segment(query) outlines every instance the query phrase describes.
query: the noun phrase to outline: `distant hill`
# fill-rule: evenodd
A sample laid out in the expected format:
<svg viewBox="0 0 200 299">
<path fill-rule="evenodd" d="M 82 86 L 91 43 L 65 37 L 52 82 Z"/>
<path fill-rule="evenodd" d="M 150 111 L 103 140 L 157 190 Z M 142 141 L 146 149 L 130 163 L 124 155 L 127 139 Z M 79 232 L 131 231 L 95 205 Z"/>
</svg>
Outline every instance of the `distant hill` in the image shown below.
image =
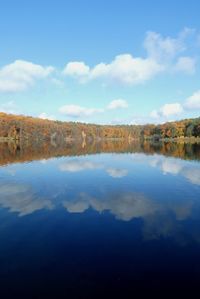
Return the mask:
<svg viewBox="0 0 200 299">
<path fill-rule="evenodd" d="M 66 122 L 46 120 L 19 115 L 15 115 L 0 113 L 0 140 L 32 140 L 37 141 L 44 140 L 49 141 L 56 140 L 54 141 L 71 140 L 78 140 L 82 141 L 87 140 L 114 138 L 136 139 L 140 138 L 147 139 L 152 138 L 156 139 L 171 138 L 200 137 L 200 118 L 180 120 L 182 121 L 170 122 L 159 125 L 150 124 L 146 125 L 103 125 L 87 124 L 76 122 Z"/>
</svg>

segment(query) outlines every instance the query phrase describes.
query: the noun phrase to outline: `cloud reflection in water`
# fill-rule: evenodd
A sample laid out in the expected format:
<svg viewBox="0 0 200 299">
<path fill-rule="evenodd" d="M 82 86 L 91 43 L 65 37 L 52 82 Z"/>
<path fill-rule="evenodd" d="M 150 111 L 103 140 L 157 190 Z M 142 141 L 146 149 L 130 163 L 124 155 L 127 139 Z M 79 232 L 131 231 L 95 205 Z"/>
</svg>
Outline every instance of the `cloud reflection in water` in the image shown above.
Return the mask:
<svg viewBox="0 0 200 299">
<path fill-rule="evenodd" d="M 14 212 L 18 213 L 19 216 L 24 216 L 30 214 L 31 214 L 36 211 L 44 209 L 52 209 L 53 205 L 50 200 L 45 199 L 35 196 L 30 186 L 14 183 L 2 183 L 4 184 L 0 184 L 0 205 L 1 207 L 9 209 L 10 212 Z"/>
</svg>

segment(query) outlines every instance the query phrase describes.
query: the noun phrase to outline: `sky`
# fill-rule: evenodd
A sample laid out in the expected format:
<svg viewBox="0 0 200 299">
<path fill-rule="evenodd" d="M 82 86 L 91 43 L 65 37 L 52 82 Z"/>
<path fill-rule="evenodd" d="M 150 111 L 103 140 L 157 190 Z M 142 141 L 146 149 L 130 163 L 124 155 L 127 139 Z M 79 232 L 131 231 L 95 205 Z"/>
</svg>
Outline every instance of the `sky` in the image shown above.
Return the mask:
<svg viewBox="0 0 200 299">
<path fill-rule="evenodd" d="M 84 0 L 51 0 L 38 0 L 22 1 L 0 0 L 0 112 L 28 115 L 43 118 L 66 121 L 76 121 L 103 124 L 132 124 L 159 123 L 200 116 L 200 1 L 196 0 L 175 1 L 143 0 L 104 0 L 98 1 Z"/>
</svg>

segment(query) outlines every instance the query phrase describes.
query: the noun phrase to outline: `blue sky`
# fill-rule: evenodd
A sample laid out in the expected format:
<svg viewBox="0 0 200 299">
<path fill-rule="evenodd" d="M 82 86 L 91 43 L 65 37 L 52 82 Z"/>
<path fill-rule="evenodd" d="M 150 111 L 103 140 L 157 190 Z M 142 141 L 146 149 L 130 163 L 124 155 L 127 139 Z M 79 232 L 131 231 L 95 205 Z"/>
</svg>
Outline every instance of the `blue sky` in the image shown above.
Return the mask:
<svg viewBox="0 0 200 299">
<path fill-rule="evenodd" d="M 10 1 L 1 1 L 0 22 L 0 111 L 36 116 L 53 119 L 79 121 L 97 123 L 127 124 L 154 123 L 199 116 L 200 108 L 200 20 L 199 16 L 200 2 L 196 0 L 184 1 L 143 1 L 131 1 L 125 0 L 111 1 L 45 1 Z"/>
</svg>

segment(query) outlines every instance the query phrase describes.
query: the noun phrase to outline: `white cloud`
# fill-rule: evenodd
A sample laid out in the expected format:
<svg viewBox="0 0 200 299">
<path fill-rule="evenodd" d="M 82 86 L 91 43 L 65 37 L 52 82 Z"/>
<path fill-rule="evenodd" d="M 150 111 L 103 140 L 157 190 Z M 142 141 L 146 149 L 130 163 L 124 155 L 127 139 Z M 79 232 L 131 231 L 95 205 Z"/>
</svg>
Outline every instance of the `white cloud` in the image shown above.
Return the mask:
<svg viewBox="0 0 200 299">
<path fill-rule="evenodd" d="M 188 49 L 186 41 L 187 37 L 194 33 L 194 30 L 186 28 L 176 38 L 168 37 L 164 37 L 155 32 L 147 32 L 144 42 L 144 47 L 146 51 L 146 57 L 135 57 L 129 53 L 122 53 L 121 55 L 117 55 L 111 62 L 107 63 L 102 62 L 92 67 L 88 66 L 85 62 L 75 61 L 67 64 L 63 72 L 65 75 L 75 77 L 81 82 L 85 82 L 96 79 L 106 80 L 106 82 L 113 82 L 128 85 L 132 85 L 144 83 L 146 81 L 151 79 L 158 74 L 165 71 L 167 72 L 176 71 L 192 74 L 195 70 L 195 61 L 192 57 L 184 56 L 179 56 Z"/>
<path fill-rule="evenodd" d="M 163 70 L 163 67 L 153 60 L 154 59 L 136 57 L 136 58 L 129 54 L 123 54 L 115 57 L 112 62 L 108 64 L 102 63 L 98 64 L 92 68 L 91 68 L 84 63 L 76 62 L 68 63 L 66 68 L 64 70 L 64 74 L 70 76 L 75 77 L 79 77 L 82 81 L 84 77 L 86 82 L 87 81 L 100 78 L 105 79 L 123 84 L 132 85 L 144 82 L 150 79 L 155 75 Z"/>
<path fill-rule="evenodd" d="M 193 110 L 200 109 L 200 90 L 199 90 L 195 92 L 191 96 L 187 98 L 183 104 L 177 103 L 166 104 L 161 107 L 161 108 L 157 110 L 155 109 L 150 113 L 150 117 L 156 119 L 160 120 L 160 118 L 168 118 L 168 117 L 180 115 L 182 113 L 187 109 Z"/>
<path fill-rule="evenodd" d="M 127 101 L 126 101 L 122 99 L 117 99 L 112 101 L 111 101 L 107 107 L 107 108 L 112 110 L 120 108 L 128 108 L 128 104 Z"/>
<path fill-rule="evenodd" d="M 179 115 L 183 112 L 183 108 L 181 104 L 179 103 L 169 103 L 171 104 L 166 104 L 162 106 L 159 110 L 153 110 L 150 114 L 151 117 L 153 118 L 157 118 L 162 117 L 167 118 L 172 116 Z"/>
<path fill-rule="evenodd" d="M 157 61 L 168 61 L 172 59 L 179 53 L 185 50 L 184 39 L 186 38 L 181 35 L 176 38 L 167 37 L 165 38 L 160 35 L 161 34 L 154 32 L 151 31 L 147 32 L 146 37 L 144 42 L 144 46 L 147 51 L 149 57 L 151 57 Z"/>
<path fill-rule="evenodd" d="M 186 99 L 184 106 L 185 108 L 193 110 L 191 109 L 200 109 L 200 90 L 199 90 L 195 92 L 194 93 L 194 94 Z"/>
<path fill-rule="evenodd" d="M 163 67 L 158 63 L 154 60 L 150 58 L 146 58 L 134 57 L 129 54 L 123 54 L 115 57 L 113 61 L 109 64 L 102 64 L 97 65 L 91 70 L 90 75 L 90 79 L 99 78 L 103 78 L 122 84 L 129 85 L 133 85 L 145 82 L 153 77 L 157 74 L 163 71 Z"/>
<path fill-rule="evenodd" d="M 70 104 L 72 105 L 66 105 L 59 108 L 59 112 L 62 114 L 72 117 L 77 118 L 81 117 L 90 116 L 94 114 L 103 112 L 103 109 L 91 108 L 81 107 L 81 106 Z"/>
<path fill-rule="evenodd" d="M 159 34 L 155 32 L 147 32 L 146 38 L 144 42 L 144 46 L 147 51 L 149 57 L 160 63 L 164 66 L 166 71 L 173 71 L 180 72 L 188 74 L 194 74 L 195 72 L 196 61 L 193 57 L 185 56 L 178 56 L 187 50 L 187 45 L 186 41 L 187 37 L 191 36 L 195 31 L 189 28 L 185 28 L 178 36 L 177 38 L 163 37 Z"/>
<path fill-rule="evenodd" d="M 168 116 L 181 114 L 183 111 L 183 109 L 180 103 L 174 103 L 170 104 L 166 104 L 162 107 L 161 108 L 161 113 L 164 117 L 168 117 Z"/>
<path fill-rule="evenodd" d="M 75 77 L 84 76 L 89 74 L 90 68 L 83 62 L 73 61 L 75 62 L 69 62 L 64 69 L 63 72 L 64 75 L 74 76 Z"/>
<path fill-rule="evenodd" d="M 31 62 L 26 61 L 22 60 L 17 60 L 12 63 L 1 68 L 0 71 L 0 92 L 14 92 L 26 90 L 26 89 L 34 84 L 36 80 L 41 79 L 43 79 L 50 75 L 54 70 L 54 68 L 50 66 L 46 67 L 44 67 L 40 65 L 34 64 Z"/>
<path fill-rule="evenodd" d="M 42 119 L 55 120 L 55 117 L 52 115 L 48 115 L 48 114 L 44 112 L 42 113 L 38 116 L 38 117 Z"/>
<path fill-rule="evenodd" d="M 123 53 L 114 57 L 111 61 L 106 63 L 104 62 L 98 63 L 92 67 L 88 65 L 83 61 L 76 61 L 68 62 L 62 72 L 63 75 L 73 77 L 77 79 L 81 82 L 85 82 L 97 79 L 103 80 L 102 84 L 112 82 L 127 85 L 134 85 L 143 83 L 151 79 L 162 72 L 166 72 L 177 71 L 189 74 L 193 74 L 195 71 L 195 66 L 196 60 L 192 57 L 186 56 L 185 53 L 188 47 L 187 42 L 187 37 L 194 33 L 194 30 L 186 28 L 175 38 L 162 36 L 158 33 L 154 32 L 147 32 L 144 42 L 144 47 L 146 51 L 146 55 L 143 57 L 136 57 L 129 53 Z M 44 66 L 23 60 L 17 60 L 12 63 L 1 68 L 0 71 L 0 92 L 15 92 L 25 90 L 33 85 L 37 80 L 45 78 L 51 74 L 55 69 L 51 66 L 44 67 Z M 52 78 L 52 83 L 58 86 L 63 86 L 63 82 L 57 78 Z M 183 51 L 185 56 L 182 55 Z"/>
<path fill-rule="evenodd" d="M 106 112 L 106 110 L 111 110 L 127 108 L 128 106 L 128 104 L 126 100 L 122 99 L 117 99 L 110 102 L 107 107 L 103 108 L 92 108 L 84 107 L 77 105 L 72 104 L 66 105 L 63 106 L 59 108 L 59 112 L 64 115 L 75 118 L 79 118 L 91 116 L 95 114 L 100 113 Z"/>
<path fill-rule="evenodd" d="M 179 57 L 177 62 L 174 68 L 175 71 L 177 71 L 189 74 L 194 74 L 195 72 L 195 67 L 196 63 L 195 59 L 191 57 L 186 57 L 187 56 L 183 57 Z"/>
</svg>

